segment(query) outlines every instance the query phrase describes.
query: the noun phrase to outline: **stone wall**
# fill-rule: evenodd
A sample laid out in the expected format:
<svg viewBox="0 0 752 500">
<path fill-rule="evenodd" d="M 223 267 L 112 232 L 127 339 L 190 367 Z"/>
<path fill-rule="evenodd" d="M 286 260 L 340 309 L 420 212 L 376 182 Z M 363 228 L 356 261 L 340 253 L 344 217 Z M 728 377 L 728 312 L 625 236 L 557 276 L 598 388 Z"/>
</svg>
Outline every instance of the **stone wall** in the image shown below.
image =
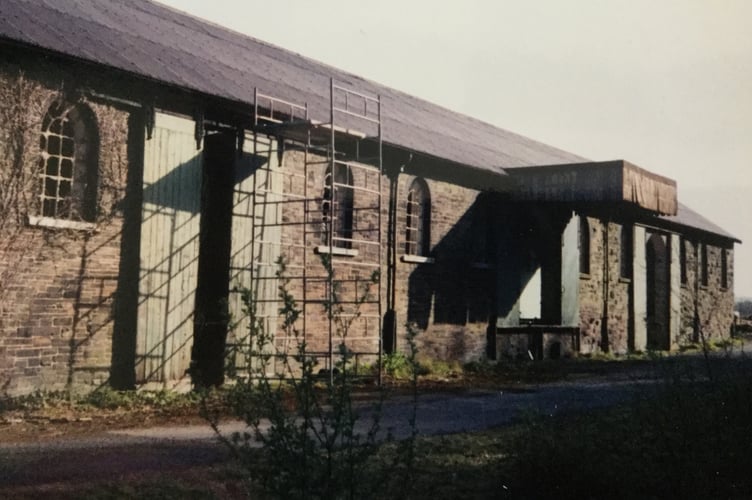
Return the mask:
<svg viewBox="0 0 752 500">
<path fill-rule="evenodd" d="M 608 340 L 608 351 L 622 355 L 632 349 L 630 321 L 643 321 L 649 324 L 651 317 L 630 319 L 632 305 L 630 298 L 633 279 L 622 275 L 620 267 L 621 225 L 598 217 L 588 216 L 590 236 L 590 273 L 581 275 L 579 292 L 581 325 L 581 353 L 605 352 L 604 343 Z M 672 350 L 683 344 L 700 341 L 700 330 L 709 338 L 723 338 L 728 336 L 733 322 L 733 247 L 726 245 L 726 287 L 722 287 L 722 265 L 723 247 L 698 238 L 683 238 L 685 264 L 683 281 L 681 287 L 681 305 L 678 319 L 680 324 L 678 337 L 673 334 L 669 346 Z M 708 261 L 708 285 L 702 285 L 700 267 L 700 245 L 706 245 Z M 671 258 L 671 239 L 676 237 L 659 231 L 664 243 L 666 253 L 665 258 Z M 669 327 L 671 306 L 658 301 L 655 307 L 666 307 L 663 329 Z M 665 301 L 671 300 L 670 295 L 671 277 L 667 275 L 665 285 Z M 602 320 L 607 311 L 607 339 L 603 337 Z M 608 244 L 604 244 L 604 237 L 608 233 Z M 697 325 L 695 325 L 695 310 L 697 314 Z"/>
<path fill-rule="evenodd" d="M 416 259 L 406 256 L 406 210 L 407 192 L 414 177 L 403 173 L 398 179 L 397 226 L 396 312 L 399 350 L 405 350 L 406 323 L 410 322 L 419 329 L 418 344 L 421 356 L 439 359 L 465 360 L 476 359 L 485 352 L 487 323 L 493 282 L 486 262 L 475 254 L 478 248 L 479 222 L 475 216 L 478 192 L 447 183 L 426 179 L 431 199 L 431 258 Z M 385 175 L 381 180 L 381 229 L 382 247 L 354 242 L 352 249 L 357 255 L 335 253 L 332 257 L 335 280 L 340 281 L 339 296 L 344 304 L 344 318 L 353 311 L 348 303 L 361 298 L 380 259 L 386 273 L 389 181 Z M 308 299 L 325 296 L 326 269 L 320 259 L 326 257 L 324 224 L 315 221 L 321 220 L 325 166 L 317 163 L 324 159 L 309 153 L 307 182 L 309 223 L 304 257 L 299 251 L 288 250 L 293 266 L 305 263 L 308 278 L 305 293 Z M 353 167 L 355 238 L 376 242 L 378 234 L 379 214 L 374 195 L 357 189 L 362 186 L 371 191 L 378 188 L 378 177 Z M 378 353 L 379 325 L 377 304 L 372 303 L 380 286 L 373 285 L 369 299 L 359 306 L 360 317 L 350 325 L 335 322 L 335 345 L 345 326 L 347 330 L 346 344 L 355 351 Z M 326 313 L 321 304 L 309 304 L 306 308 L 305 328 L 309 350 L 326 352 L 328 348 L 328 323 Z M 283 248 L 293 248 L 295 242 L 303 241 L 303 204 L 289 202 L 284 211 Z M 287 147 L 283 162 L 286 191 L 303 189 L 294 179 L 301 179 L 306 170 L 304 152 Z M 292 279 L 288 285 L 289 291 L 301 304 L 304 295 L 302 279 Z M 386 281 L 382 276 L 382 302 L 386 304 Z"/>
<path fill-rule="evenodd" d="M 96 116 L 98 139 L 98 187 L 96 220 L 85 229 L 59 228 L 29 225 L 29 217 L 40 213 L 38 168 L 40 156 L 41 121 L 49 106 L 60 94 L 55 83 L 34 81 L 10 66 L 0 76 L 0 88 L 21 90 L 11 100 L 0 101 L 0 111 L 4 117 L 0 126 L 0 170 L 4 183 L 4 202 L 13 197 L 12 208 L 0 214 L 0 350 L 0 391 L 9 394 L 27 393 L 37 389 L 62 389 L 103 384 L 109 379 L 112 356 L 113 304 L 117 284 L 120 255 L 121 205 L 124 194 L 128 164 L 128 117 L 126 113 L 94 102 L 83 102 Z M 14 142 L 6 139 L 14 133 L 21 134 Z"/>
<path fill-rule="evenodd" d="M 124 210 L 131 214 L 127 221 L 138 223 L 138 206 L 124 207 L 128 171 L 136 153 L 129 147 L 130 117 L 128 112 L 75 95 L 94 115 L 98 134 L 97 156 L 98 180 L 96 220 L 84 228 L 59 228 L 29 224 L 29 216 L 39 215 L 39 173 L 41 120 L 49 106 L 61 93 L 62 82 L 39 75 L 25 76 L 11 65 L 5 65 L 0 75 L 0 391 L 11 394 L 27 393 L 37 389 L 69 389 L 106 383 L 112 373 L 116 293 L 123 288 L 120 275 Z M 402 173 L 397 180 L 395 308 L 399 350 L 405 350 L 406 323 L 411 323 L 419 329 L 418 346 L 422 356 L 439 359 L 468 361 L 485 356 L 487 329 L 498 285 L 489 238 L 490 214 L 479 191 L 425 178 L 431 201 L 430 255 L 406 256 L 406 195 L 414 176 Z M 344 336 L 353 351 L 378 352 L 380 318 L 374 295 L 379 286 L 372 286 L 368 300 L 356 304 L 379 267 L 385 272 L 388 247 L 376 244 L 379 228 L 383 244 L 387 239 L 389 179 L 353 167 L 355 238 L 365 240 L 330 256 L 327 252 L 323 220 L 326 165 L 323 158 L 308 154 L 309 169 L 304 152 L 291 146 L 282 153 L 283 189 L 299 196 L 307 192 L 307 200 L 284 204 L 280 242 L 291 264 L 287 273 L 299 277 L 306 265 L 307 283 L 296 277 L 289 284 L 289 291 L 298 300 L 325 297 L 327 270 L 321 260 L 332 259 L 343 319 L 356 314 L 354 322 L 335 324 L 335 337 Z M 620 274 L 621 224 L 589 215 L 590 271 L 578 281 L 582 353 L 606 350 L 622 354 L 629 349 L 630 279 Z M 727 336 L 732 321 L 733 293 L 733 248 L 727 247 L 727 287 L 721 287 L 721 246 L 708 244 L 708 286 L 697 286 L 697 262 L 694 247 L 687 250 L 687 282 L 682 288 L 681 333 L 675 344 L 695 338 L 695 308 L 702 332 L 712 338 Z M 310 303 L 305 310 L 309 350 L 328 352 L 328 319 L 322 303 Z M 127 249 L 134 250 L 127 261 L 137 267 L 136 241 Z M 544 339 L 546 351 L 559 338 L 548 334 Z M 379 186 L 382 198 L 380 213 L 376 208 Z M 385 277 L 380 275 L 382 293 L 386 294 Z M 122 331 L 123 336 L 135 338 L 135 331 Z M 605 315 L 607 336 L 601 335 Z"/>
<path fill-rule="evenodd" d="M 685 278 L 682 282 L 681 293 L 681 325 L 679 338 L 674 341 L 678 345 L 701 341 L 703 336 L 710 341 L 729 337 L 733 321 L 733 308 L 734 304 L 733 287 L 734 266 L 733 261 L 733 248 L 714 245 L 695 238 L 682 239 L 685 258 Z M 706 245 L 708 285 L 702 285 L 701 245 Z M 722 260 L 725 247 L 726 262 L 726 287 L 722 286 Z"/>
<path fill-rule="evenodd" d="M 495 283 L 494 271 L 486 260 L 484 207 L 478 198 L 480 192 L 444 182 L 425 179 L 431 198 L 430 262 L 411 262 L 410 256 L 405 256 L 406 240 L 406 209 L 407 191 L 415 177 L 401 174 L 398 181 L 397 236 L 396 305 L 399 349 L 405 350 L 405 322 L 413 323 L 420 332 L 417 338 L 420 355 L 437 359 L 467 361 L 485 356 L 486 334 Z"/>
<path fill-rule="evenodd" d="M 579 292 L 581 327 L 580 351 L 584 353 L 608 351 L 621 354 L 626 353 L 629 347 L 629 336 L 630 294 L 631 278 L 621 276 L 621 240 L 622 228 L 621 224 L 607 221 L 596 217 L 587 217 L 590 235 L 590 271 L 586 274 L 581 274 Z M 607 317 L 607 335 L 604 339 L 602 328 L 603 317 Z"/>
<path fill-rule="evenodd" d="M 306 156 L 302 150 L 287 146 L 283 156 L 281 170 L 283 191 L 294 196 L 287 197 L 282 209 L 281 251 L 288 264 L 286 289 L 295 299 L 304 316 L 296 323 L 296 328 L 305 333 L 308 351 L 326 353 L 329 349 L 329 323 L 324 301 L 327 297 L 328 268 L 326 262 L 330 261 L 337 298 L 330 302 L 337 308 L 332 328 L 334 349 L 343 341 L 352 351 L 378 354 L 379 336 L 378 283 L 372 283 L 377 280 L 382 248 L 379 244 L 378 174 L 357 166 L 352 166 L 353 203 L 352 242 L 334 241 L 332 254 L 329 253 L 325 207 L 325 182 L 327 165 L 326 158 L 310 153 Z M 277 348 L 285 348 L 285 332 L 277 330 Z M 381 221 L 382 231 L 386 231 L 386 219 Z M 306 279 L 302 279 L 304 266 Z"/>
</svg>

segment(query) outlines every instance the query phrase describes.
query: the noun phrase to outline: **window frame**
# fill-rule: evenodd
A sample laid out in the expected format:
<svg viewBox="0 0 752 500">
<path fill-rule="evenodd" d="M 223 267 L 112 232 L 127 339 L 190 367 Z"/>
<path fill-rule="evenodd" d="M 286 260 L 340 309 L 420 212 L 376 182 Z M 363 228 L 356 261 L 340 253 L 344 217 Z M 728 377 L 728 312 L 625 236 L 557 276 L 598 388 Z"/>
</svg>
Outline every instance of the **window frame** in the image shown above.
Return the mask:
<svg viewBox="0 0 752 500">
<path fill-rule="evenodd" d="M 406 256 L 429 257 L 431 249 L 431 213 L 432 209 L 430 191 L 425 180 L 421 178 L 414 178 L 411 182 L 407 192 L 405 208 L 405 245 L 404 249 Z"/>
<path fill-rule="evenodd" d="M 58 98 L 48 107 L 42 120 L 39 143 L 38 197 L 39 203 L 36 215 L 29 215 L 28 220 L 30 225 L 58 228 L 79 229 L 88 229 L 93 228 L 97 215 L 99 173 L 98 168 L 98 130 L 94 114 L 90 108 L 82 103 L 72 104 Z"/>
<path fill-rule="evenodd" d="M 324 246 L 338 249 L 351 250 L 353 246 L 353 236 L 355 231 L 353 174 L 350 165 L 338 162 L 333 162 L 334 175 L 332 175 L 332 164 L 327 168 L 324 178 L 324 191 L 322 197 L 322 219 L 324 227 L 322 238 Z"/>
</svg>

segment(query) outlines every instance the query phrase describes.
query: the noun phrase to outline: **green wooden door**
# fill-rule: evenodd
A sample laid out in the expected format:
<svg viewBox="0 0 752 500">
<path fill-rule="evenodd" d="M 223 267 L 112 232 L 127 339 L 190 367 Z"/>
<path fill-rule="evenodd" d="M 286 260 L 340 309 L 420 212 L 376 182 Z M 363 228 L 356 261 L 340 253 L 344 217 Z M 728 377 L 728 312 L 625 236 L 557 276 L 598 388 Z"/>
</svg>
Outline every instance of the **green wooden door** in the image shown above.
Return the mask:
<svg viewBox="0 0 752 500">
<path fill-rule="evenodd" d="M 184 378 L 189 367 L 193 329 L 193 316 L 198 265 L 202 166 L 202 152 L 197 147 L 194 133 L 196 124 L 190 119 L 157 112 L 152 138 L 145 141 L 144 156 L 143 197 L 140 250 L 139 296 L 136 355 L 136 379 L 139 384 L 155 382 L 170 385 Z"/>
</svg>

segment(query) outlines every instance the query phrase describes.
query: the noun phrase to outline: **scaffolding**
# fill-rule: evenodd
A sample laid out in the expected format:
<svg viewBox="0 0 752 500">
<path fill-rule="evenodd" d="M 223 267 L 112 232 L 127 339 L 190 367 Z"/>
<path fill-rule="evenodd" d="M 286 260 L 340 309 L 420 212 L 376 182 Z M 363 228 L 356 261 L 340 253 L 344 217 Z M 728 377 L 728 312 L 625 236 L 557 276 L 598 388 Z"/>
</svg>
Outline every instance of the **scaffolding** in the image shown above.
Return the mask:
<svg viewBox="0 0 752 500">
<path fill-rule="evenodd" d="M 382 134 L 380 97 L 358 92 L 330 80 L 328 122 L 311 120 L 307 105 L 290 102 L 255 90 L 254 125 L 252 139 L 253 158 L 269 158 L 253 168 L 253 180 L 243 194 L 248 199 L 252 241 L 248 243 L 251 291 L 254 301 L 251 321 L 262 322 L 265 331 L 274 333 L 272 357 L 278 360 L 287 355 L 286 363 L 297 354 L 296 347 L 302 340 L 306 345 L 306 355 L 315 357 L 323 370 L 332 378 L 343 345 L 357 368 L 364 360 L 381 364 L 382 272 Z M 301 314 L 296 329 L 286 331 L 280 328 L 279 263 L 284 262 L 285 287 L 296 300 Z"/>
</svg>

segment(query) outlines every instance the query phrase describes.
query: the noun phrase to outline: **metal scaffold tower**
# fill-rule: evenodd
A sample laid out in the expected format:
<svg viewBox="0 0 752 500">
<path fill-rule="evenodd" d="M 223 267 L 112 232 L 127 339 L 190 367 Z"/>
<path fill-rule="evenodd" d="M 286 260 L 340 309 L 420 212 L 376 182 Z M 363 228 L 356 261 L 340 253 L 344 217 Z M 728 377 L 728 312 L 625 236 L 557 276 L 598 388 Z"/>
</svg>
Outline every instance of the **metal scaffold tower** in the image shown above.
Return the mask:
<svg viewBox="0 0 752 500">
<path fill-rule="evenodd" d="M 252 239 L 248 244 L 251 291 L 254 298 L 253 319 L 262 322 L 267 333 L 273 332 L 274 357 L 295 355 L 298 342 L 305 341 L 307 355 L 315 357 L 332 377 L 343 345 L 353 363 L 374 362 L 381 366 L 382 270 L 383 250 L 382 227 L 382 133 L 380 97 L 356 91 L 330 80 L 328 122 L 310 119 L 308 107 L 256 91 L 253 135 L 243 149 L 257 159 L 247 197 Z M 295 332 L 280 329 L 279 262 L 285 262 L 284 285 L 298 303 L 301 314 Z"/>
</svg>

